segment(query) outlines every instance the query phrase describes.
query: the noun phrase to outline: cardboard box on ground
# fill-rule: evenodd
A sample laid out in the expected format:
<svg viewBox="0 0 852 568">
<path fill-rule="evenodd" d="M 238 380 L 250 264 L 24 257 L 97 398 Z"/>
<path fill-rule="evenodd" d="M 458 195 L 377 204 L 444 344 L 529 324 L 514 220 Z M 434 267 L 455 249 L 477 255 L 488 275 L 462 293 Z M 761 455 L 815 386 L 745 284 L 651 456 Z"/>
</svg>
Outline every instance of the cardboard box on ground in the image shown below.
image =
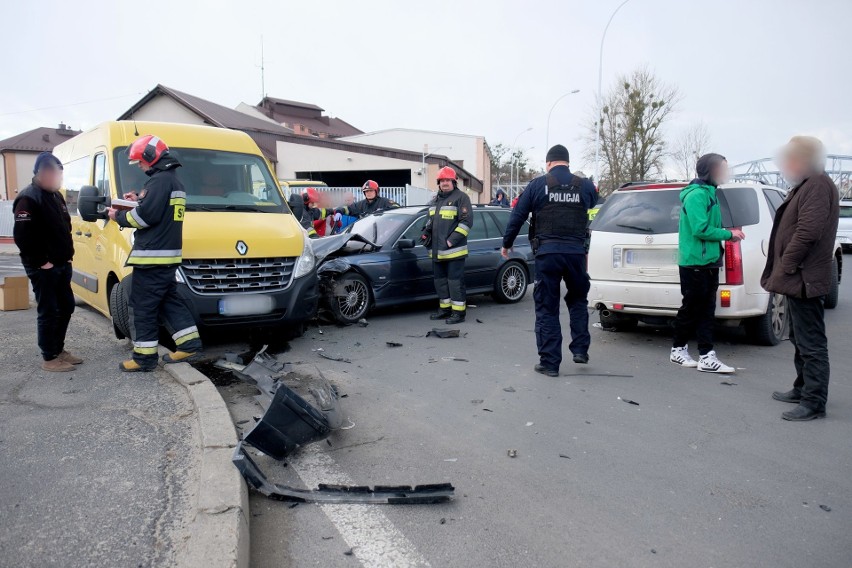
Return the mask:
<svg viewBox="0 0 852 568">
<path fill-rule="evenodd" d="M 29 279 L 25 276 L 7 276 L 4 278 L 0 278 L 0 311 L 24 310 L 29 308 Z"/>
</svg>

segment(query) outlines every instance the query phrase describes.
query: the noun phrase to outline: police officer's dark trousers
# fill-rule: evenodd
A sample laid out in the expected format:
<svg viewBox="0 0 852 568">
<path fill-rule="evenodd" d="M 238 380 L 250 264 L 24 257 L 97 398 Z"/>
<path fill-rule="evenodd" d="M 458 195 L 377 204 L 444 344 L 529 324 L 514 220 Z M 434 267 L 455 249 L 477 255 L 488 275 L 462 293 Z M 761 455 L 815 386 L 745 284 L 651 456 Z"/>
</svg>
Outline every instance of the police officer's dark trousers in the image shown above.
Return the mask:
<svg viewBox="0 0 852 568">
<path fill-rule="evenodd" d="M 535 329 L 538 350 L 541 365 L 549 369 L 558 370 L 562 360 L 562 332 L 559 318 L 560 306 L 561 283 L 565 282 L 567 289 L 564 299 L 569 311 L 571 336 L 572 340 L 568 348 L 574 354 L 586 354 L 590 346 L 591 338 L 588 327 L 589 320 L 587 295 L 590 289 L 590 283 L 586 268 L 586 255 L 577 253 L 549 253 L 536 255 L 534 296 L 536 320 Z"/>
<path fill-rule="evenodd" d="M 38 344 L 45 361 L 53 360 L 64 351 L 64 343 L 71 316 L 75 308 L 75 303 L 71 285 L 72 267 L 70 263 L 65 263 L 48 269 L 33 267 L 25 267 L 26 272 L 32 284 L 33 291 L 37 302 L 37 328 Z"/>
<path fill-rule="evenodd" d="M 160 325 L 162 324 L 171 335 L 179 351 L 194 353 L 202 349 L 199 333 L 191 313 L 177 293 L 175 276 L 176 266 L 137 267 L 133 271 L 130 294 L 130 325 L 133 343 L 133 358 L 136 363 L 147 369 L 155 367 L 157 363 L 157 349 Z"/>
<path fill-rule="evenodd" d="M 442 310 L 450 309 L 462 312 L 466 311 L 466 292 L 464 278 L 465 257 L 455 259 L 438 261 L 433 261 L 433 272 L 436 292 L 439 298 L 439 305 Z"/>
</svg>

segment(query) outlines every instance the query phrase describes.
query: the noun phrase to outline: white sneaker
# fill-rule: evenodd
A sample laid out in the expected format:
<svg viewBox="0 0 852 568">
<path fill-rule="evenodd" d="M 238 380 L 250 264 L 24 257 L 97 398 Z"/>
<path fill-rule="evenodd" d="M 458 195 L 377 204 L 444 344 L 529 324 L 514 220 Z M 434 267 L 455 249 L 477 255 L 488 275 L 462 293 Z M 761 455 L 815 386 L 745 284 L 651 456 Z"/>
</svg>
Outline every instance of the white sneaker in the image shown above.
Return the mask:
<svg viewBox="0 0 852 568">
<path fill-rule="evenodd" d="M 722 363 L 717 357 L 715 351 L 710 351 L 709 353 L 700 357 L 698 364 L 698 371 L 713 373 L 735 373 L 735 369 Z"/>
<path fill-rule="evenodd" d="M 673 347 L 671 350 L 670 361 L 683 367 L 692 368 L 698 367 L 698 362 L 691 357 L 688 351 L 688 347 L 684 346 L 685 347 Z"/>
</svg>

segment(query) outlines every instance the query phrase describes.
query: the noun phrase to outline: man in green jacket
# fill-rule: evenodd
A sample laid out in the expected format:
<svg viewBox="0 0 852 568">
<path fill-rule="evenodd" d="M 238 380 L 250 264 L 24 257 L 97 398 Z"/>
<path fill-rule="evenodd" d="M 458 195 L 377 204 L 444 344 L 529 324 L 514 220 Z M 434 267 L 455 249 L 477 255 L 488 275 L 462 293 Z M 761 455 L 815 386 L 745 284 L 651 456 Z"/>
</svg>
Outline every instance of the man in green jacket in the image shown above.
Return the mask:
<svg viewBox="0 0 852 568">
<path fill-rule="evenodd" d="M 720 205 L 716 194 L 718 186 L 726 182 L 728 178 L 728 167 L 726 159 L 719 154 L 711 153 L 698 158 L 696 168 L 697 178 L 682 190 L 680 196 L 682 204 L 679 221 L 679 273 L 683 299 L 675 323 L 675 332 L 670 358 L 672 363 L 704 372 L 719 373 L 733 373 L 735 369 L 719 361 L 713 348 L 713 331 L 715 320 L 716 296 L 719 285 L 719 270 L 722 266 L 722 242 L 743 240 L 746 235 L 739 229 L 725 230 L 722 226 Z M 688 341 L 694 335 L 698 339 L 699 361 L 695 361 L 688 352 Z"/>
</svg>

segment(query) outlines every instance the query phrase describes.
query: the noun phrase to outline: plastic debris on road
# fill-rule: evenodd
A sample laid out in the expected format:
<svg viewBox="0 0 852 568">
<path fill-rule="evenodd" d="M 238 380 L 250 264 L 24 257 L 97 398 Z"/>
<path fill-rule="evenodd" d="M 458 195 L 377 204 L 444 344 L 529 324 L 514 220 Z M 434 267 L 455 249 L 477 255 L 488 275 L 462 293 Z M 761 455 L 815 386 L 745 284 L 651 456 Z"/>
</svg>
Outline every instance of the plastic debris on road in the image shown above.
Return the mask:
<svg viewBox="0 0 852 568">
<path fill-rule="evenodd" d="M 638 406 L 640 405 L 638 402 L 628 399 L 620 397 L 618 397 L 618 400 L 622 400 L 624 402 L 629 404 Z"/>
<path fill-rule="evenodd" d="M 434 328 L 426 334 L 427 337 L 450 338 L 456 338 L 460 337 L 460 330 L 456 329 L 446 329 Z"/>
</svg>

